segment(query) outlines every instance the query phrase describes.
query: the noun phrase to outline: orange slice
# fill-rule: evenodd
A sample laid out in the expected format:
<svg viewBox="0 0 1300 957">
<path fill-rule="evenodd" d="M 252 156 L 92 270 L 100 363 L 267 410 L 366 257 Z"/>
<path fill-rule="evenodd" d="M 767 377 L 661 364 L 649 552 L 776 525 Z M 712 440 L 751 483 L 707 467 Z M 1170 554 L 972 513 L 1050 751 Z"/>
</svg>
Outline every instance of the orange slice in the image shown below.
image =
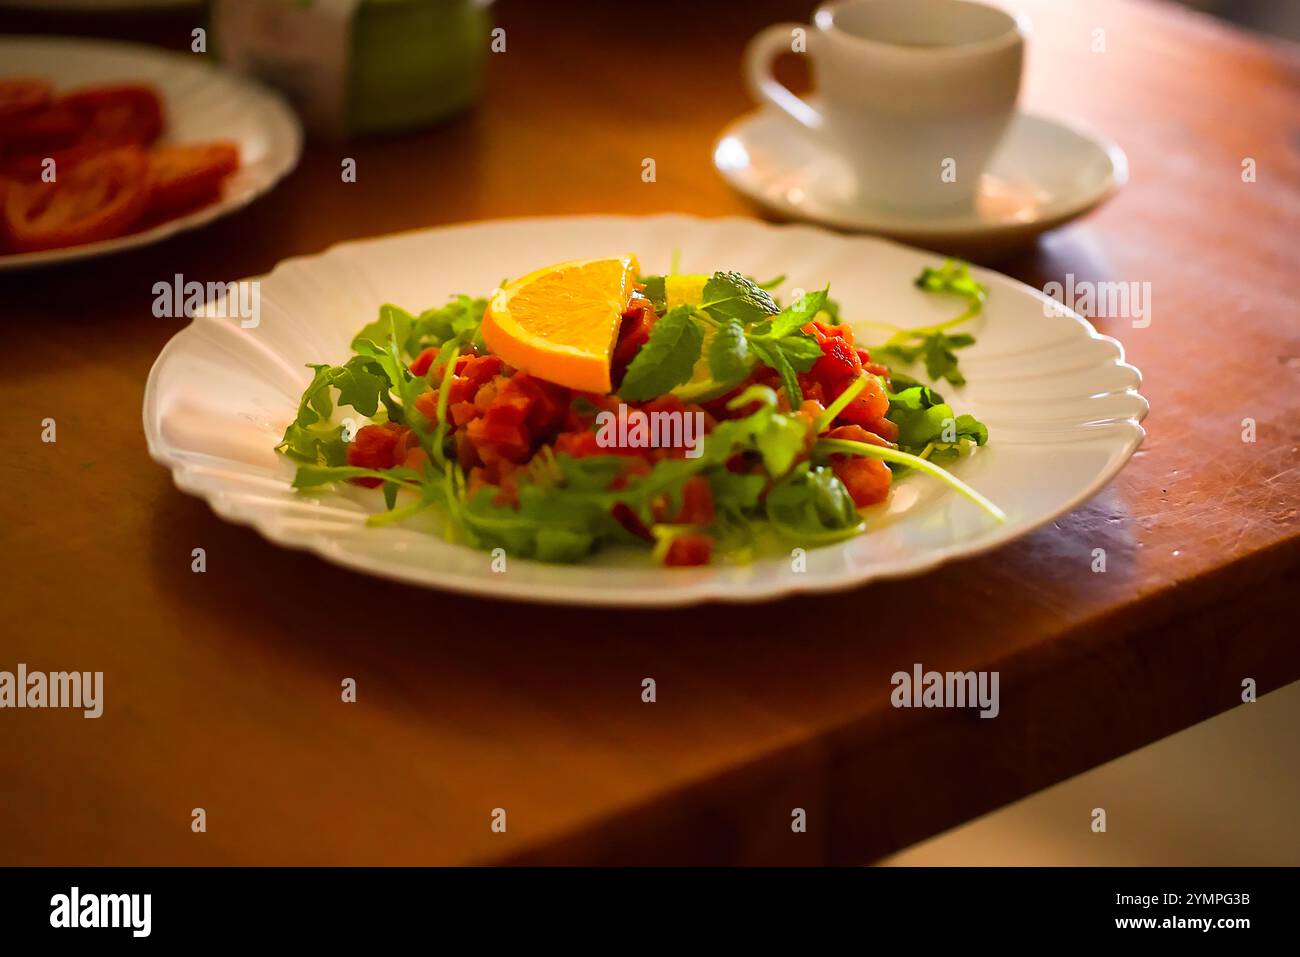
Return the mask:
<svg viewBox="0 0 1300 957">
<path fill-rule="evenodd" d="M 494 291 L 482 322 L 482 336 L 489 349 L 510 365 L 551 382 L 577 390 L 604 393 L 611 391 L 610 364 L 621 321 L 621 313 L 626 309 L 639 268 L 635 255 L 565 262 L 539 269 Z"/>
</svg>

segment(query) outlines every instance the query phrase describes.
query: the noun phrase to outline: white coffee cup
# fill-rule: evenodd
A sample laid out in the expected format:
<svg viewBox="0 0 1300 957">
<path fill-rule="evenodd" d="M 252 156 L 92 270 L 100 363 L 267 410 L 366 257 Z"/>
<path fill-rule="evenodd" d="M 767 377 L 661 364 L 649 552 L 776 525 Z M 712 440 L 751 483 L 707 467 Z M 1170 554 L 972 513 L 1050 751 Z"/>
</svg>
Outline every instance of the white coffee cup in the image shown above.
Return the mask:
<svg viewBox="0 0 1300 957">
<path fill-rule="evenodd" d="M 768 27 L 751 41 L 746 54 L 746 78 L 753 96 L 790 116 L 807 134 L 843 156 L 856 177 L 859 203 L 921 214 L 971 206 L 982 173 L 1012 120 L 1020 84 L 1027 22 L 1013 14 L 973 0 L 837 0 L 816 8 L 812 27 L 787 22 Z M 778 82 L 770 69 L 777 54 L 807 52 L 819 98 L 815 107 Z"/>
</svg>

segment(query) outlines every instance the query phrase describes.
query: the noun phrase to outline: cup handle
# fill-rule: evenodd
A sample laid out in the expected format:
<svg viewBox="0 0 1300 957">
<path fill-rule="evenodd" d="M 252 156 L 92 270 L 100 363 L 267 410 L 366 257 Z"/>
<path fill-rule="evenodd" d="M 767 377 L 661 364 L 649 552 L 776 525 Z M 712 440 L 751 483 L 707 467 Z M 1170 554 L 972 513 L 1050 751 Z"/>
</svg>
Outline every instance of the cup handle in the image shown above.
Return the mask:
<svg viewBox="0 0 1300 957">
<path fill-rule="evenodd" d="M 811 30 L 807 25 L 792 23 L 777 23 L 763 30 L 750 41 L 745 52 L 745 77 L 750 94 L 756 101 L 769 103 L 812 133 L 820 133 L 824 124 L 821 114 L 805 101 L 775 79 L 771 69 L 772 63 L 780 53 L 792 51 L 793 29 Z"/>
</svg>

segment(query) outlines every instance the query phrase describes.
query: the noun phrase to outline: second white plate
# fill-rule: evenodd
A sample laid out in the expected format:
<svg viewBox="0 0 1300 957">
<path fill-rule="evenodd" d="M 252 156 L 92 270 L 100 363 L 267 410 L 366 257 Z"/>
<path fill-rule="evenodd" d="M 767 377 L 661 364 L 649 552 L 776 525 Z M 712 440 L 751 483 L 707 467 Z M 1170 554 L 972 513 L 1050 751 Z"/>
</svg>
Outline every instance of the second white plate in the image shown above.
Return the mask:
<svg viewBox="0 0 1300 957">
<path fill-rule="evenodd" d="M 151 228 L 106 241 L 32 253 L 0 255 L 0 270 L 24 268 L 97 256 L 154 243 L 185 230 L 196 228 L 241 208 L 269 190 L 296 166 L 302 149 L 301 125 L 281 96 L 256 83 L 210 65 L 206 55 L 173 53 L 152 47 L 107 41 L 27 36 L 0 37 L 0 73 L 6 76 L 46 77 L 60 90 L 101 83 L 145 83 L 154 86 L 162 96 L 165 122 L 163 142 L 177 143 L 230 140 L 240 145 L 241 168 L 225 180 L 219 201 Z"/>
<path fill-rule="evenodd" d="M 1068 511 L 1098 491 L 1130 457 L 1145 434 L 1139 424 L 1147 410 L 1137 370 L 1123 361 L 1122 347 L 1073 314 L 1050 314 L 1044 294 L 987 269 L 974 272 L 990 288 L 985 315 L 971 325 L 978 342 L 961 354 L 968 387 L 942 390 L 958 411 L 973 411 L 989 425 L 990 443 L 956 467 L 959 475 L 1007 511 L 1009 521 L 1001 526 L 938 483 L 916 474 L 898 482 L 888 505 L 871 510 L 867 534 L 807 552 L 805 569 L 782 553 L 743 566 L 721 565 L 687 569 L 655 567 L 644 550 L 605 551 L 574 567 L 511 559 L 505 572 L 494 572 L 489 555 L 410 527 L 367 528 L 365 516 L 383 507 L 378 492 L 350 488 L 311 498 L 292 492 L 293 465 L 273 451 L 311 374 L 305 364 L 345 360 L 352 335 L 390 301 L 419 311 L 458 293 L 485 294 L 501 281 L 551 262 L 635 251 L 646 274 L 667 271 L 677 250 L 685 273 L 731 268 L 764 278 L 785 273 L 789 288 L 819 288 L 828 281 L 850 324 L 873 318 L 913 327 L 950 317 L 959 304 L 918 291 L 911 280 L 937 256 L 879 239 L 841 236 L 806 226 L 774 226 L 750 220 L 665 216 L 509 220 L 434 229 L 341 245 L 319 255 L 285 261 L 261 281 L 261 320 L 256 328 L 242 328 L 238 320 L 199 316 L 168 343 L 151 371 L 145 395 L 144 428 L 152 457 L 172 471 L 177 487 L 206 499 L 222 518 L 252 526 L 278 545 L 307 549 L 349 568 L 410 583 L 501 598 L 590 605 L 667 606 L 710 600 L 753 602 L 797 592 L 842 589 L 880 578 L 913 574 L 1004 544 Z M 863 326 L 858 339 L 874 341 Z"/>
</svg>

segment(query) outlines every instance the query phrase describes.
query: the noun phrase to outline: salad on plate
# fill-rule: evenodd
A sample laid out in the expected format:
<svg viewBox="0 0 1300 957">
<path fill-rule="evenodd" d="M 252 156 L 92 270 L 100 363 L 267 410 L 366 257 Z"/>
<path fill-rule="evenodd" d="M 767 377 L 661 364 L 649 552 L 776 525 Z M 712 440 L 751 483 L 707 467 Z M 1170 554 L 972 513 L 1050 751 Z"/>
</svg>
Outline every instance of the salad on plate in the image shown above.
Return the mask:
<svg viewBox="0 0 1300 957">
<path fill-rule="evenodd" d="M 897 481 L 940 481 L 1000 522 L 1003 512 L 948 470 L 989 441 L 988 428 L 971 414 L 957 414 L 938 391 L 908 373 L 922 368 L 929 383 L 964 384 L 957 353 L 975 341 L 963 327 L 982 312 L 986 291 L 958 261 L 923 270 L 915 284 L 962 305 L 953 319 L 921 328 L 882 327 L 881 342 L 864 348 L 826 289 L 780 296 L 784 277 L 761 282 L 740 273 L 642 275 L 634 254 L 553 264 L 502 285 L 485 298 L 464 296 L 417 314 L 389 304 L 351 340 L 352 356 L 339 365 L 318 364 L 277 450 L 297 464 L 294 487 L 308 494 L 342 482 L 377 489 L 387 506 L 367 520 L 381 526 L 435 511 L 445 537 L 484 550 L 549 562 L 576 562 L 613 543 L 641 545 L 666 566 L 750 561 L 768 540 L 809 548 L 863 533 L 865 511 L 886 502 Z"/>
</svg>

